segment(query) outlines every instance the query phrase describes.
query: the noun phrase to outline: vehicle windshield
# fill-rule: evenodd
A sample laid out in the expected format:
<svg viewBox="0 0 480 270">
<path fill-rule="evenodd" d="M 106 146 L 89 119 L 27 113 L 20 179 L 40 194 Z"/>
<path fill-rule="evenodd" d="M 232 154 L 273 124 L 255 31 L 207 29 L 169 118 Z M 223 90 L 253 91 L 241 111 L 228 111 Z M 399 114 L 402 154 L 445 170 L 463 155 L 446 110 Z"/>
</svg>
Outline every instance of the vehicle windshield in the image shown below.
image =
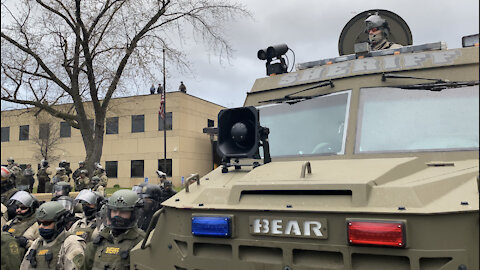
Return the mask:
<svg viewBox="0 0 480 270">
<path fill-rule="evenodd" d="M 344 92 L 335 93 L 292 104 L 292 105 L 285 103 L 281 104 L 267 105 L 258 107 L 260 114 L 260 122 L 262 126 L 270 129 L 269 140 L 271 157 L 292 156 L 319 155 L 337 155 L 344 154 L 346 133 L 346 124 L 348 121 L 348 112 L 351 91 L 342 91 Z"/>
<path fill-rule="evenodd" d="M 462 88 L 448 89 L 440 91 L 416 90 L 408 90 L 397 88 L 368 88 L 360 89 L 360 96 L 355 151 L 356 153 L 385 152 L 443 151 L 468 150 L 478 150 L 479 144 L 479 87 L 477 85 Z"/>
</svg>

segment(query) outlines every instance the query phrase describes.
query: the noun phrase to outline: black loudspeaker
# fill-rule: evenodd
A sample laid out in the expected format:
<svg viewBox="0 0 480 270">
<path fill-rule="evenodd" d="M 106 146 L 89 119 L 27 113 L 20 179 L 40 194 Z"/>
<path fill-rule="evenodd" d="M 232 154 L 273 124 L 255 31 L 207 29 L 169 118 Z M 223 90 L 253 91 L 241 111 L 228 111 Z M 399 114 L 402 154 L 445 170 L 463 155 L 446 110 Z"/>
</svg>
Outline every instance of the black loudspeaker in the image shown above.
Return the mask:
<svg viewBox="0 0 480 270">
<path fill-rule="evenodd" d="M 223 158 L 253 158 L 258 152 L 260 136 L 259 112 L 255 107 L 252 106 L 248 107 L 244 107 L 221 110 L 218 115 L 218 138 L 217 153 Z"/>
</svg>

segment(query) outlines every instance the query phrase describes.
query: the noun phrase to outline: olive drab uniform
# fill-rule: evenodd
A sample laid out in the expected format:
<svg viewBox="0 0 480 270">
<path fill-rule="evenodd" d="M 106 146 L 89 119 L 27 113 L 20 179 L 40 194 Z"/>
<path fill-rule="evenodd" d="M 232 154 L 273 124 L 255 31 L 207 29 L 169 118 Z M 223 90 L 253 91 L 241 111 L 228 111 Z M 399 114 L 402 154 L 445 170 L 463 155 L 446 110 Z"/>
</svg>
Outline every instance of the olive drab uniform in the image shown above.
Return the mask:
<svg viewBox="0 0 480 270">
<path fill-rule="evenodd" d="M 90 179 L 87 177 L 86 176 L 84 177 L 79 176 L 75 181 L 75 191 L 80 191 L 84 189 L 87 189 L 90 185 Z"/>
<path fill-rule="evenodd" d="M 102 224 L 98 227 L 96 218 L 91 219 L 93 220 L 89 220 L 85 217 L 79 220 L 78 220 L 73 224 L 69 230 L 69 232 L 80 237 L 81 237 L 86 240 L 84 241 L 90 242 L 98 236 L 100 231 L 104 228 L 103 224 Z"/>
<path fill-rule="evenodd" d="M 116 237 L 110 234 L 110 228 L 107 227 L 101 231 L 99 235 L 92 242 L 88 243 L 86 251 L 84 269 L 114 269 L 118 270 L 123 269 L 130 269 L 129 251 L 145 237 L 145 233 L 136 227 L 130 229 Z"/>
<path fill-rule="evenodd" d="M 39 237 L 32 245 L 24 257 L 20 267 L 21 270 L 32 269 L 66 269 L 82 269 L 84 260 L 85 251 L 86 244 L 83 238 L 76 236 L 64 231 L 62 231 L 54 240 L 49 243 L 45 241 L 42 237 Z"/>
<path fill-rule="evenodd" d="M 1 270 L 15 270 L 19 269 L 23 256 L 25 252 L 24 248 L 20 247 L 16 240 L 13 236 L 6 232 L 1 232 Z"/>
<path fill-rule="evenodd" d="M 7 205 L 8 200 L 18 191 L 16 188 L 13 188 L 6 191 L 1 194 L 1 203 L 5 205 Z"/>
<path fill-rule="evenodd" d="M 43 193 L 47 192 L 47 193 L 51 192 L 52 185 L 51 187 L 50 183 L 50 179 L 49 175 L 53 174 L 52 173 L 51 169 L 49 167 L 43 168 L 43 167 L 38 170 L 37 175 L 38 182 L 38 187 L 37 192 L 39 193 Z"/>
<path fill-rule="evenodd" d="M 23 236 L 23 237 L 27 238 L 28 242 L 26 247 L 29 247 L 39 236 L 38 225 L 36 221 L 35 214 L 32 213 L 30 216 L 26 217 L 17 216 L 13 219 L 9 221 L 2 227 L 2 231 L 10 233 L 13 237 L 19 237 Z"/>
</svg>

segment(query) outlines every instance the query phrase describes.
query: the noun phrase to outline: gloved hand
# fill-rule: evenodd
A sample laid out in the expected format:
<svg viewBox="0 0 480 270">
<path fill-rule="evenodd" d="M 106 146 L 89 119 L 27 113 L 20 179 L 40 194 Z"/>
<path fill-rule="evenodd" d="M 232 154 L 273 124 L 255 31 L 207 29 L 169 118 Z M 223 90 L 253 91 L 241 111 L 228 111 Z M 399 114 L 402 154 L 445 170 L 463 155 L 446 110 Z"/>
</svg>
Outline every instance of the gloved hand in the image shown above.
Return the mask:
<svg viewBox="0 0 480 270">
<path fill-rule="evenodd" d="M 25 248 L 28 242 L 28 239 L 23 236 L 18 236 L 20 237 L 16 237 L 17 243 L 18 241 L 19 246 Z"/>
</svg>

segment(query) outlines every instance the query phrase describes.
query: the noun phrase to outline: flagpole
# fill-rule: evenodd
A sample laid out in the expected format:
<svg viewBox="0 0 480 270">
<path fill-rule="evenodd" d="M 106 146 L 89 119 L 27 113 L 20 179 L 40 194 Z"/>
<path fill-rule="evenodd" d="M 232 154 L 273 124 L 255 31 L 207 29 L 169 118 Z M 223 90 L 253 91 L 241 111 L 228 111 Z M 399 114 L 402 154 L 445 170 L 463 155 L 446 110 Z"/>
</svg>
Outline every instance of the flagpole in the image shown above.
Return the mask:
<svg viewBox="0 0 480 270">
<path fill-rule="evenodd" d="M 164 168 L 166 175 L 167 173 L 167 156 L 166 137 L 166 120 L 167 116 L 166 105 L 166 80 L 165 61 L 165 48 L 163 48 L 163 79 L 164 99 L 164 105 L 163 103 L 164 109 L 163 125 L 164 129 Z"/>
</svg>

